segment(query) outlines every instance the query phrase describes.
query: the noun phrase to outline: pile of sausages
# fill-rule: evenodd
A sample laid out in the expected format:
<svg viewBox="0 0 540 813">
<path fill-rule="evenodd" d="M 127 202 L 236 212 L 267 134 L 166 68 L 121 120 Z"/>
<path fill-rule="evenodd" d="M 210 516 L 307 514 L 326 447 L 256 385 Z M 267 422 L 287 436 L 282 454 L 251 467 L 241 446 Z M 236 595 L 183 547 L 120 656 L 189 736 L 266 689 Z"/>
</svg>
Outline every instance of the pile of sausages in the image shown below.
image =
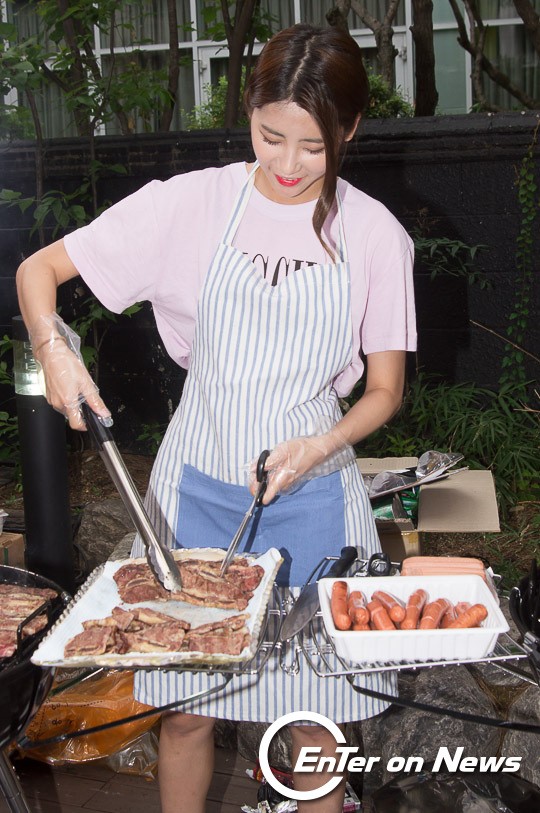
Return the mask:
<svg viewBox="0 0 540 813">
<path fill-rule="evenodd" d="M 339 580 L 333 583 L 330 602 L 333 621 L 336 629 L 357 631 L 370 630 L 386 631 L 397 630 L 465 629 L 479 626 L 488 616 L 487 608 L 482 604 L 471 605 L 468 601 L 454 604 L 445 598 L 438 598 L 431 602 L 425 589 L 416 589 L 405 602 L 382 590 L 374 591 L 369 602 L 362 591 L 356 590 L 349 592 L 347 582 Z"/>
</svg>

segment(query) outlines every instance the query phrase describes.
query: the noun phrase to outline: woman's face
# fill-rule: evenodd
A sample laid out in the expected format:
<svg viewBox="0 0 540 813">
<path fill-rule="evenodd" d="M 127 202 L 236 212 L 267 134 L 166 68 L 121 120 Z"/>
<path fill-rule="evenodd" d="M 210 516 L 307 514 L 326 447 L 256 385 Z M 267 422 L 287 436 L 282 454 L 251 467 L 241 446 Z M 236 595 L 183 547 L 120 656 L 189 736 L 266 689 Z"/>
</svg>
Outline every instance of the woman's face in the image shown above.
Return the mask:
<svg viewBox="0 0 540 813">
<path fill-rule="evenodd" d="M 318 198 L 322 190 L 326 166 L 326 160 L 323 140 L 319 128 L 311 116 L 294 102 L 277 102 L 253 109 L 251 120 L 251 134 L 254 151 L 260 165 L 260 171 L 256 174 L 255 184 L 259 191 L 269 199 L 282 204 L 304 203 Z"/>
</svg>

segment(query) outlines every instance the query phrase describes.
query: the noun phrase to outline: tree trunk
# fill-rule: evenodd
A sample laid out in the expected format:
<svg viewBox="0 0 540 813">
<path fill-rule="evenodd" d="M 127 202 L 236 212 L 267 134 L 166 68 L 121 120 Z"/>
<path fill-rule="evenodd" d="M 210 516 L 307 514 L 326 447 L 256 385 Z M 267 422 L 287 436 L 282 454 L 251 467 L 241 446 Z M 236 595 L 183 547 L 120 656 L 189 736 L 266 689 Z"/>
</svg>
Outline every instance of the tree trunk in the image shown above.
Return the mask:
<svg viewBox="0 0 540 813">
<path fill-rule="evenodd" d="M 368 12 L 366 6 L 358 0 L 351 0 L 351 6 L 362 21 L 374 34 L 377 46 L 377 54 L 379 63 L 380 73 L 386 83 L 390 88 L 394 88 L 394 61 L 398 52 L 393 45 L 393 32 L 392 24 L 396 16 L 401 0 L 390 0 L 383 20 L 379 21 Z"/>
<path fill-rule="evenodd" d="M 347 20 L 351 6 L 351 0 L 335 0 L 335 5 L 326 14 L 326 20 L 330 26 L 340 28 L 346 31 L 350 31 Z"/>
<path fill-rule="evenodd" d="M 73 62 L 70 68 L 70 89 L 74 102 L 73 111 L 76 126 L 79 136 L 88 136 L 91 129 L 90 117 L 87 108 L 76 102 L 76 93 L 87 95 L 88 85 L 82 57 L 78 43 L 73 19 L 68 15 L 69 5 L 66 0 L 58 0 L 58 9 L 61 15 L 64 37 L 73 58 Z"/>
<path fill-rule="evenodd" d="M 471 37 L 470 37 L 457 0 L 449 0 L 450 4 L 458 25 L 458 42 L 464 49 L 470 53 L 474 60 L 474 67 L 477 72 L 479 68 L 484 72 L 499 86 L 506 90 L 528 109 L 540 109 L 540 100 L 532 98 L 510 80 L 509 76 L 503 73 L 490 62 L 482 51 L 483 38 L 480 38 L 480 46 L 477 42 L 474 22 L 480 31 L 483 27 L 476 3 L 472 0 L 464 0 L 464 4 L 471 21 Z"/>
<path fill-rule="evenodd" d="M 435 114 L 439 96 L 436 86 L 435 75 L 435 58 L 433 40 L 433 0 L 412 0 L 414 22 L 411 29 L 415 45 L 415 78 L 416 82 L 415 105 L 415 116 L 431 116 Z"/>
<path fill-rule="evenodd" d="M 393 88 L 395 84 L 394 77 L 394 61 L 397 54 L 397 50 L 393 44 L 393 27 L 382 26 L 375 31 L 375 37 L 377 49 L 381 76 L 389 87 Z"/>
<path fill-rule="evenodd" d="M 244 50 L 252 24 L 254 12 L 260 0 L 239 0 L 236 4 L 234 22 L 232 22 L 226 0 L 221 0 L 221 4 L 229 52 L 228 83 L 224 117 L 224 123 L 226 128 L 237 126 L 239 115 L 239 106 L 242 72 L 242 63 Z"/>
<path fill-rule="evenodd" d="M 168 82 L 167 87 L 168 97 L 168 101 L 163 110 L 158 130 L 168 132 L 170 128 L 176 102 L 178 82 L 180 69 L 179 64 L 178 25 L 176 0 L 167 0 L 169 39 L 168 66 Z"/>
</svg>

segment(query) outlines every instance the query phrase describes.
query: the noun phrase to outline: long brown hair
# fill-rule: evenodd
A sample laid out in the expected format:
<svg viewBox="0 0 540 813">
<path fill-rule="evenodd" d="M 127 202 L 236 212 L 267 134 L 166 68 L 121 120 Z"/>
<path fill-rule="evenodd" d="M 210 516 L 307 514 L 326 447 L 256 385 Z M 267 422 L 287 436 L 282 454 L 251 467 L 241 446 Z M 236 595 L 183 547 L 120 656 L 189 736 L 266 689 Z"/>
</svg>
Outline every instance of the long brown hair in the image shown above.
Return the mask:
<svg viewBox="0 0 540 813">
<path fill-rule="evenodd" d="M 357 118 L 366 107 L 369 94 L 369 85 L 359 46 L 346 31 L 334 27 L 320 28 L 305 24 L 299 24 L 275 34 L 264 47 L 250 76 L 244 96 L 244 105 L 249 117 L 255 108 L 278 102 L 293 102 L 310 114 L 320 129 L 325 148 L 326 168 L 322 190 L 313 215 L 313 225 L 318 238 L 327 252 L 333 256 L 322 236 L 322 229 L 335 199 L 337 184 L 337 175 L 345 143 L 344 139 L 353 130 Z"/>
</svg>

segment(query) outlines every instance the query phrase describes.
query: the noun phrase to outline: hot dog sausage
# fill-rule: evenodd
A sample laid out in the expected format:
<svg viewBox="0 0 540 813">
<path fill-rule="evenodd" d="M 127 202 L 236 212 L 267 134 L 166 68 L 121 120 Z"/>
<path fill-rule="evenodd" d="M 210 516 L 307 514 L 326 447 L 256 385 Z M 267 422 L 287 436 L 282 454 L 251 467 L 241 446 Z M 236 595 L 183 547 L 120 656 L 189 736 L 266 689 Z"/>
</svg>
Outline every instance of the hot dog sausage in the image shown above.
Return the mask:
<svg viewBox="0 0 540 813">
<path fill-rule="evenodd" d="M 396 623 L 399 623 L 403 621 L 406 615 L 405 609 L 395 597 L 383 591 L 377 590 L 372 595 L 372 599 L 375 599 L 379 601 L 387 612 L 391 620 Z"/>
<path fill-rule="evenodd" d="M 449 626 L 450 629 L 470 628 L 478 626 L 481 622 L 485 620 L 488 614 L 487 608 L 481 604 L 475 604 L 468 609 L 456 618 Z"/>
<path fill-rule="evenodd" d="M 419 629 L 435 629 L 439 626 L 443 616 L 449 606 L 448 599 L 440 598 L 435 601 L 429 603 L 425 607 L 420 620 Z"/>
<path fill-rule="evenodd" d="M 466 601 L 462 601 L 457 603 L 456 603 L 455 607 L 457 616 L 461 615 L 463 613 L 471 607 L 471 603 Z"/>
<path fill-rule="evenodd" d="M 376 630 L 395 630 L 396 628 L 382 604 L 377 599 L 373 599 L 368 603 L 367 607 L 370 614 L 371 623 Z"/>
<path fill-rule="evenodd" d="M 352 591 L 349 596 L 348 601 L 348 613 L 351 619 L 354 630 L 355 625 L 367 625 L 369 618 L 369 612 L 367 609 L 367 601 L 365 595 L 360 591 Z"/>
<path fill-rule="evenodd" d="M 454 605 L 450 604 L 449 608 L 447 610 L 444 614 L 440 623 L 440 627 L 444 629 L 448 628 L 450 625 L 458 616 L 456 609 Z"/>
<path fill-rule="evenodd" d="M 412 593 L 407 601 L 405 618 L 401 623 L 401 629 L 406 630 L 411 630 L 416 629 L 420 618 L 421 612 L 427 600 L 427 592 L 422 589 L 418 589 Z"/>
<path fill-rule="evenodd" d="M 338 630 L 348 630 L 352 625 L 352 621 L 347 610 L 347 594 L 348 590 L 346 582 L 342 581 L 337 581 L 332 584 L 331 599 L 331 612 L 334 623 Z"/>
</svg>

